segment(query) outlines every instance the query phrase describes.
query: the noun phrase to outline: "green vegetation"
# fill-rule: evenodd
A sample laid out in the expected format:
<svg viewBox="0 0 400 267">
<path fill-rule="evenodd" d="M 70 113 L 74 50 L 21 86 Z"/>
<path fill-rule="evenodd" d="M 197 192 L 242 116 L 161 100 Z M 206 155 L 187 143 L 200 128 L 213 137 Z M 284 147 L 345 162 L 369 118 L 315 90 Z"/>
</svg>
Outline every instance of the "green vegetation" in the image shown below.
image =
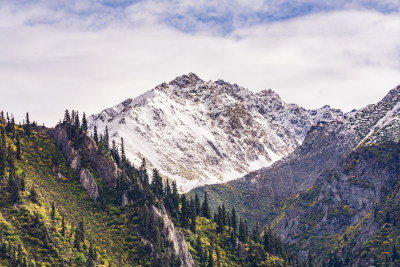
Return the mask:
<svg viewBox="0 0 400 267">
<path fill-rule="evenodd" d="M 246 220 L 238 219 L 235 209 L 228 212 L 224 205 L 212 216 L 207 195 L 202 203 L 198 196 L 189 199 L 186 195 L 179 195 L 176 183 L 164 182 L 157 170 L 153 170 L 151 184 L 144 159 L 141 166 L 135 169 L 126 158 L 123 146 L 119 148 L 114 144 L 108 145 L 108 130 L 99 135 L 95 130 L 93 138 L 102 153 L 115 162 L 121 171 L 113 188 L 108 187 L 103 179 L 99 176 L 84 144 L 87 137 L 87 124 L 85 115 L 80 123 L 78 112 L 66 112 L 63 121 L 58 127 L 62 127 L 67 131 L 69 140 L 82 157 L 82 165 L 88 169 L 94 178 L 101 192 L 98 202 L 90 200 L 76 173 L 70 168 L 63 154 L 51 136 L 51 130 L 37 126 L 35 122 L 31 123 L 27 114 L 24 125 L 16 125 L 13 118 L 4 119 L 4 114 L 0 116 L 0 266 L 182 266 L 180 255 L 175 255 L 164 220 L 154 215 L 154 209 L 165 209 L 177 229 L 188 242 L 189 250 L 198 266 L 280 266 L 291 265 L 295 259 L 278 238 L 270 232 L 266 235 L 267 241 L 263 242 L 258 226 L 250 234 Z M 122 199 L 124 195 L 128 200 L 128 204 L 121 208 Z"/>
</svg>

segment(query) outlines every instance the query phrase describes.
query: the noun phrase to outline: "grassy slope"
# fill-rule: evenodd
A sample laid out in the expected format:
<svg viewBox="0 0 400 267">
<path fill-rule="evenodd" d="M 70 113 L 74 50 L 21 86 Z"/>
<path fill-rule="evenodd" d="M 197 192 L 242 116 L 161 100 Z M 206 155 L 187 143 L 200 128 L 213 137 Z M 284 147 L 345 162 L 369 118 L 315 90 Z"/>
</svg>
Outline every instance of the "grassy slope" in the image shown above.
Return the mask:
<svg viewBox="0 0 400 267">
<path fill-rule="evenodd" d="M 7 179 L 3 179 L 0 183 L 0 235 L 11 237 L 15 244 L 21 242 L 28 257 L 32 259 L 38 256 L 37 263 L 48 262 L 53 265 L 61 262 L 56 258 L 56 253 L 49 257 L 45 255 L 50 251 L 43 251 L 43 247 L 34 240 L 34 236 L 31 232 L 31 225 L 35 212 L 39 212 L 40 216 L 47 226 L 51 242 L 59 252 L 60 257 L 66 260 L 76 257 L 77 251 L 73 247 L 74 235 L 70 239 L 71 228 L 76 227 L 81 220 L 85 222 L 86 238 L 86 246 L 89 247 L 89 239 L 97 246 L 100 259 L 98 263 L 106 266 L 114 264 L 119 266 L 123 264 L 135 265 L 133 262 L 140 263 L 136 252 L 141 249 L 141 244 L 137 237 L 132 232 L 136 225 L 118 208 L 110 205 L 104 210 L 99 209 L 88 197 L 85 191 L 80 185 L 78 179 L 74 173 L 67 165 L 63 156 L 45 130 L 38 133 L 34 132 L 31 136 L 21 138 L 22 148 L 22 159 L 16 162 L 17 173 L 26 175 L 26 190 L 22 194 L 22 199 L 17 205 L 10 202 L 7 190 Z M 61 225 L 61 216 L 57 216 L 53 222 L 50 218 L 51 202 L 55 203 L 58 213 L 64 215 L 67 222 L 67 228 L 66 239 L 60 235 Z M 31 186 L 36 187 L 39 197 L 39 205 L 32 202 L 29 198 Z M 60 179 L 53 170 L 52 161 L 54 157 L 58 163 L 58 171 L 64 176 Z M 23 136 L 23 130 L 16 128 L 20 132 Z M 87 250 L 83 253 L 87 256 Z M 9 142 L 13 141 L 8 137 Z"/>
</svg>

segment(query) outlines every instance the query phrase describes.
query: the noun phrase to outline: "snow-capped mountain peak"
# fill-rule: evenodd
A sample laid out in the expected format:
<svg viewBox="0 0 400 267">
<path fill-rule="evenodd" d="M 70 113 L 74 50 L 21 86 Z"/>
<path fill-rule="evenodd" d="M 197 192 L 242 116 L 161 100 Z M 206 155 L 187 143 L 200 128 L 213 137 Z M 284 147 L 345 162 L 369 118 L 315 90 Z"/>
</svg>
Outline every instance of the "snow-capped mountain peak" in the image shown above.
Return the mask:
<svg viewBox="0 0 400 267">
<path fill-rule="evenodd" d="M 240 177 L 251 171 L 268 166 L 294 150 L 303 140 L 311 125 L 321 120 L 330 120 L 343 118 L 343 113 L 327 106 L 317 110 L 306 110 L 294 104 L 287 104 L 271 89 L 256 93 L 235 84 L 231 84 L 222 80 L 205 82 L 193 73 L 178 77 L 169 83 L 164 83 L 136 98 L 126 100 L 116 106 L 105 110 L 89 118 L 91 127 L 97 125 L 98 131 L 103 132 L 107 124 L 112 139 L 119 143 L 120 137 L 124 138 L 128 158 L 138 165 L 143 156 L 163 174 L 172 179 L 177 180 L 181 191 L 187 191 L 198 185 L 223 182 Z"/>
</svg>

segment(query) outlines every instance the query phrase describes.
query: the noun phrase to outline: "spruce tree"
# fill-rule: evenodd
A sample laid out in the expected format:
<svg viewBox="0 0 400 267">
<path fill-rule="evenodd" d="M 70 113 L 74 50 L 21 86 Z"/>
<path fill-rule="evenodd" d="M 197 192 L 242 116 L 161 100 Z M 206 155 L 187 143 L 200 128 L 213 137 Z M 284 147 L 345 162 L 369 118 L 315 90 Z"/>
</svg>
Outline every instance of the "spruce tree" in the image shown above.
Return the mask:
<svg viewBox="0 0 400 267">
<path fill-rule="evenodd" d="M 53 200 L 51 203 L 51 219 L 54 220 L 55 220 L 56 210 L 55 205 Z"/>
<path fill-rule="evenodd" d="M 245 239 L 247 242 L 249 235 L 248 226 L 248 222 L 246 218 L 245 220 L 245 225 L 244 223 L 245 227 Z"/>
<path fill-rule="evenodd" d="M 126 158 L 124 144 L 124 140 L 121 136 L 121 160 L 122 162 L 126 162 Z"/>
<path fill-rule="evenodd" d="M 31 132 L 31 126 L 29 117 L 29 113 L 26 113 L 25 126 L 24 124 L 25 134 L 28 136 L 30 136 Z"/>
<path fill-rule="evenodd" d="M 8 144 L 7 153 L 7 161 L 9 169 L 9 172 L 14 172 L 14 156 L 10 143 Z"/>
<path fill-rule="evenodd" d="M 26 188 L 25 189 L 26 185 L 25 178 L 25 174 L 23 174 L 23 175 L 20 179 L 20 188 L 21 192 L 24 192 Z"/>
<path fill-rule="evenodd" d="M 202 206 L 202 216 L 208 219 L 212 218 L 211 217 L 210 206 L 209 208 L 208 199 L 207 193 L 205 190 L 204 196 L 204 200 Z"/>
<path fill-rule="evenodd" d="M 106 151 L 107 152 L 109 152 L 109 137 L 108 126 L 106 126 L 105 129 L 103 137 L 103 144 Z"/>
<path fill-rule="evenodd" d="M 65 111 L 65 113 L 63 123 L 64 126 L 69 126 L 71 123 L 71 117 L 69 112 L 67 108 Z"/>
<path fill-rule="evenodd" d="M 207 267 L 214 267 L 214 261 L 212 256 L 213 252 L 211 246 L 210 247 L 208 260 L 208 264 Z"/>
<path fill-rule="evenodd" d="M 246 234 L 245 225 L 243 221 L 242 222 L 242 218 L 240 218 L 239 227 L 239 241 L 244 242 L 242 243 L 246 242 Z"/>
<path fill-rule="evenodd" d="M 62 216 L 62 220 L 61 225 L 62 226 L 61 230 L 61 234 L 64 238 L 65 236 L 65 231 L 66 233 L 65 224 L 65 218 L 66 217 Z"/>
<path fill-rule="evenodd" d="M 187 227 L 188 217 L 188 206 L 185 193 L 181 197 L 181 224 L 183 228 Z"/>
<path fill-rule="evenodd" d="M 205 257 L 201 241 L 200 237 L 198 234 L 195 248 L 199 257 L 201 265 L 202 264 L 206 263 L 205 262 Z"/>
<path fill-rule="evenodd" d="M 216 220 L 215 220 L 217 224 L 217 232 L 220 233 L 223 231 L 223 225 L 222 214 L 222 210 L 221 206 L 218 206 L 218 213 L 216 215 Z"/>
<path fill-rule="evenodd" d="M 92 242 L 90 242 L 89 254 L 88 257 L 90 261 L 96 262 L 97 260 L 97 254 Z"/>
<path fill-rule="evenodd" d="M 153 193 L 157 196 L 163 196 L 163 184 L 162 179 L 157 169 L 153 169 L 152 186 Z"/>
<path fill-rule="evenodd" d="M 86 116 L 85 112 L 83 112 L 82 123 L 81 129 L 83 133 L 87 133 L 88 129 L 88 125 L 87 123 Z"/>
<path fill-rule="evenodd" d="M 18 133 L 16 135 L 16 156 L 17 160 L 21 160 L 21 146 L 20 137 Z"/>
<path fill-rule="evenodd" d="M 256 243 L 260 243 L 259 234 L 260 236 L 259 229 L 259 224 L 257 223 L 253 230 L 252 237 L 253 241 Z"/>
<path fill-rule="evenodd" d="M 5 139 L 3 127 L 0 125 L 1 130 L 0 141 L 0 179 L 1 181 L 4 177 L 5 172 L 6 168 L 6 158 Z"/>
<path fill-rule="evenodd" d="M 201 206 L 199 197 L 197 193 L 195 195 L 195 212 L 196 216 L 200 216 Z"/>
<path fill-rule="evenodd" d="M 97 145 L 99 141 L 97 129 L 97 127 L 95 124 L 93 131 L 93 140 L 94 140 Z"/>
<path fill-rule="evenodd" d="M 176 182 L 174 180 L 172 183 L 172 202 L 174 206 L 175 210 L 178 210 L 179 204 L 179 195 Z"/>
<path fill-rule="evenodd" d="M 145 158 L 142 158 L 142 163 L 139 170 L 141 179 L 143 186 L 143 187 L 148 188 L 149 186 L 149 180 L 147 171 L 146 162 Z"/>
<path fill-rule="evenodd" d="M 33 184 L 30 191 L 30 198 L 33 203 L 38 203 L 37 194 L 37 193 Z"/>
<path fill-rule="evenodd" d="M 235 208 L 234 205 L 232 209 L 231 220 L 231 224 L 234 232 L 236 233 L 237 231 L 237 217 Z"/>
<path fill-rule="evenodd" d="M 15 133 L 15 120 L 13 115 L 11 115 L 10 131 L 13 135 L 14 137 Z"/>
<path fill-rule="evenodd" d="M 271 227 L 269 224 L 265 229 L 264 234 L 264 238 L 263 242 L 264 246 L 264 250 L 269 253 L 272 253 L 273 251 L 273 245 L 274 247 L 273 240 L 273 236 L 272 232 Z"/>
</svg>

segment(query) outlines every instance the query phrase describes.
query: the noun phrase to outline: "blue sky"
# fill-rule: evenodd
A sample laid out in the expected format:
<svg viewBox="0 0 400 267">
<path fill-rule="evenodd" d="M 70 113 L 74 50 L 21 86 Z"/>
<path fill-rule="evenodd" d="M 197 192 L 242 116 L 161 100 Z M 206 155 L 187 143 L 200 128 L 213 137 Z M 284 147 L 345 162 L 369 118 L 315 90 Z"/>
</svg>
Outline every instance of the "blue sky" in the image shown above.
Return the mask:
<svg viewBox="0 0 400 267">
<path fill-rule="evenodd" d="M 307 108 L 315 108 L 328 104 L 346 111 L 376 102 L 400 82 L 400 1 L 385 0 L 381 1 L 326 1 L 322 0 L 292 1 L 277 0 L 265 1 L 206 1 L 202 0 L 172 1 L 138 1 L 118 0 L 114 1 L 70 0 L 12 1 L 2 0 L 0 4 L 0 56 L 0 89 L 5 97 L 0 100 L 0 107 L 13 113 L 20 119 L 28 109 L 38 121 L 51 125 L 55 124 L 65 108 L 74 109 L 94 113 L 120 102 L 129 97 L 135 97 L 163 82 L 169 81 L 182 74 L 194 72 L 205 80 L 223 79 L 256 91 L 272 87 L 286 102 L 295 102 Z"/>
</svg>

